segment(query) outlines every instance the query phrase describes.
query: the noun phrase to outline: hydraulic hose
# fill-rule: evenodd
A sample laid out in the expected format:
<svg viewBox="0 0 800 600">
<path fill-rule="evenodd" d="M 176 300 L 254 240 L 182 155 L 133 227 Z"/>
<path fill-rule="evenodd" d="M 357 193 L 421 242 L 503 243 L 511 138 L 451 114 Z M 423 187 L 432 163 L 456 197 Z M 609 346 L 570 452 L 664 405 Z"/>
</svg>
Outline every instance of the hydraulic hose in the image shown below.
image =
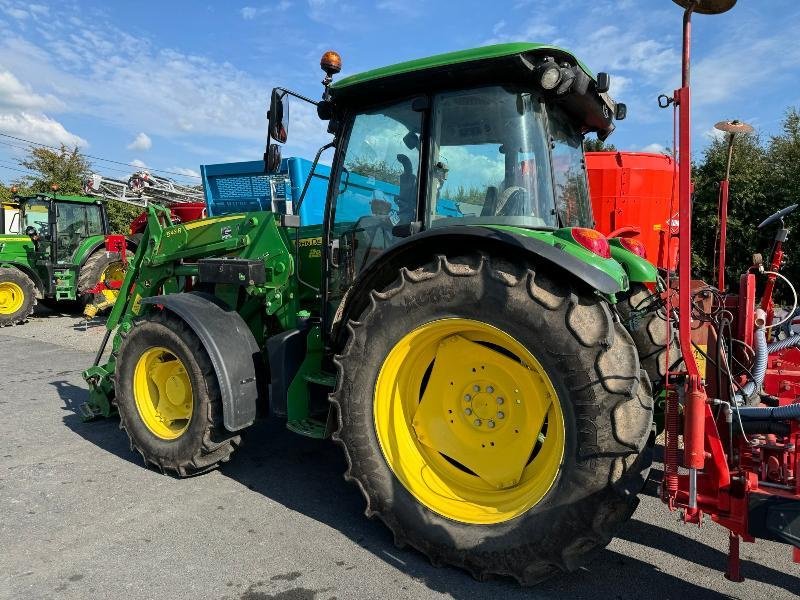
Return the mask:
<svg viewBox="0 0 800 600">
<path fill-rule="evenodd" d="M 744 420 L 775 421 L 793 419 L 800 419 L 800 403 L 796 403 L 777 407 L 740 407 L 738 410 L 740 417 Z"/>
<path fill-rule="evenodd" d="M 779 351 L 795 346 L 800 345 L 800 334 L 798 334 L 769 344 L 767 348 L 768 354 L 772 354 Z"/>
<path fill-rule="evenodd" d="M 754 345 L 755 355 L 752 373 L 752 378 L 744 385 L 740 391 L 736 392 L 734 399 L 737 405 L 745 403 L 754 393 L 760 391 L 763 383 L 767 368 L 767 361 L 769 352 L 766 340 L 765 323 L 766 316 L 764 310 L 758 309 L 756 312 L 756 329 L 754 333 Z"/>
</svg>

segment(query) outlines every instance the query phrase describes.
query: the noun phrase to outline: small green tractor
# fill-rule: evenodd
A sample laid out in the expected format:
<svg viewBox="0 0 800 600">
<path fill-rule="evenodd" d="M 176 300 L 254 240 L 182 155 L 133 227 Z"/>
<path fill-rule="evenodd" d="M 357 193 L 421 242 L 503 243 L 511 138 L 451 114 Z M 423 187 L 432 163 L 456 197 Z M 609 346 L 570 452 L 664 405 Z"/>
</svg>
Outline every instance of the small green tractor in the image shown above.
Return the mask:
<svg viewBox="0 0 800 600">
<path fill-rule="evenodd" d="M 651 385 L 663 365 L 652 359 L 667 340 L 664 320 L 646 324 L 650 374 L 628 329 L 635 296 L 655 287 L 658 273 L 647 260 L 594 230 L 581 142 L 589 131 L 605 139 L 626 110 L 608 97 L 609 76 L 593 74 L 567 50 L 531 43 L 512 43 L 439 55 L 370 71 L 331 83 L 341 64 L 336 52 L 323 55 L 324 91 L 319 103 L 279 87 L 273 90 L 268 123 L 271 140 L 264 157 L 268 173 L 278 168 L 288 128 L 287 96 L 314 103 L 333 140 L 318 152 L 334 148 L 324 211 L 315 225 L 300 218 L 313 172 L 291 213 L 253 212 L 172 225 L 167 211 L 151 206 L 143 239 L 129 267 L 94 366 L 83 372 L 91 390 L 85 416 L 120 414 L 121 426 L 147 464 L 182 477 L 203 473 L 231 459 L 246 428 L 258 418 L 281 419 L 297 435 L 332 439 L 344 449 L 348 467 L 344 477 L 358 486 L 366 500 L 366 515 L 383 520 L 399 545 L 415 546 L 435 564 L 455 564 L 479 578 L 508 574 L 526 585 L 577 567 L 606 544 L 635 508 L 651 464 L 654 412 Z M 113 351 L 102 365 L 101 356 L 110 339 Z"/>
<path fill-rule="evenodd" d="M 18 212 L 12 215 L 8 224 L 0 222 L 0 231 L 19 231 L 14 233 L 0 235 L 0 326 L 22 324 L 31 314 L 38 299 L 51 307 L 79 305 L 91 298 L 93 289 L 101 282 L 121 281 L 124 276 L 124 260 L 118 252 L 107 252 L 106 241 L 109 230 L 105 204 L 93 198 L 72 195 L 41 194 L 27 197 L 15 196 L 14 203 Z M 134 246 L 131 242 L 125 252 L 133 257 Z M 5 221 L 5 211 L 0 216 Z"/>
</svg>

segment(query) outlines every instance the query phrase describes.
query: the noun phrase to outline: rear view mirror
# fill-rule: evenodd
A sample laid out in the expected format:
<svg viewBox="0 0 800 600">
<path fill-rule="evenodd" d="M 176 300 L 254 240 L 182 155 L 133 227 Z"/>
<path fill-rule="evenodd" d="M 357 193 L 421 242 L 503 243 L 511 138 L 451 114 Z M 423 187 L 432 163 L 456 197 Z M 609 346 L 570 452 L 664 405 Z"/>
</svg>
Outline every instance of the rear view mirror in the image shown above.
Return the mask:
<svg viewBox="0 0 800 600">
<path fill-rule="evenodd" d="M 280 143 L 286 143 L 288 136 L 288 122 L 289 118 L 288 105 L 284 100 L 285 94 L 277 88 L 272 91 L 268 117 L 268 129 L 269 137 L 273 140 Z"/>
<path fill-rule="evenodd" d="M 615 116 L 614 114 L 616 120 L 622 120 L 626 118 L 627 112 L 627 108 L 626 104 L 622 103 L 617 103 L 615 107 Z"/>
<path fill-rule="evenodd" d="M 279 172 L 281 161 L 281 150 L 279 144 L 269 143 L 264 154 L 264 161 L 266 174 Z"/>
<path fill-rule="evenodd" d="M 596 81 L 596 91 L 599 93 L 603 93 L 607 92 L 610 88 L 610 78 L 609 73 L 601 72 L 597 74 Z"/>
</svg>

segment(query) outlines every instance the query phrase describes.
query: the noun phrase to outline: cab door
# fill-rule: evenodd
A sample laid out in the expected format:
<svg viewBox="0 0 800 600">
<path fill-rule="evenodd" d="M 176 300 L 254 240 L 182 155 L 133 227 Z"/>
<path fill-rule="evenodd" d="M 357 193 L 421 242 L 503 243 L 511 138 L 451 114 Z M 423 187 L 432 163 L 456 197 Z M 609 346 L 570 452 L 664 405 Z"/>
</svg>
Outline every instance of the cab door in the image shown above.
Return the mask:
<svg viewBox="0 0 800 600">
<path fill-rule="evenodd" d="M 417 219 L 420 161 L 420 146 L 423 112 L 416 108 L 414 98 L 357 113 L 349 118 L 344 137 L 346 144 L 337 156 L 330 195 L 331 207 L 328 217 L 326 235 L 327 250 L 326 297 L 328 315 L 334 315 L 342 298 L 359 274 L 386 251 L 406 236 L 409 225 Z"/>
</svg>

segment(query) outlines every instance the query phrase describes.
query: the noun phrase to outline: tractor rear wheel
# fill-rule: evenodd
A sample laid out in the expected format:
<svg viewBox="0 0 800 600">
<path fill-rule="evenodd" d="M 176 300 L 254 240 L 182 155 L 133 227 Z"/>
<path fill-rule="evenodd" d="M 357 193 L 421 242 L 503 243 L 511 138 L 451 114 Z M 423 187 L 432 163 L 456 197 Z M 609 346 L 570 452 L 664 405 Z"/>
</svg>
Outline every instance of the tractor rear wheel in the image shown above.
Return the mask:
<svg viewBox="0 0 800 600">
<path fill-rule="evenodd" d="M 36 303 L 36 288 L 34 282 L 23 272 L 15 268 L 0 268 L 0 326 L 7 326 L 22 323 L 30 316 Z"/>
<path fill-rule="evenodd" d="M 643 284 L 632 284 L 627 295 L 621 298 L 616 306 L 624 325 L 633 339 L 637 349 L 642 368 L 646 371 L 651 382 L 663 382 L 667 371 L 667 342 L 669 331 L 664 308 L 660 300 L 660 295 L 649 291 Z M 673 342 L 670 347 L 669 362 L 677 366 L 681 360 L 681 353 L 677 338 L 677 327 L 673 327 Z"/>
<path fill-rule="evenodd" d="M 139 451 L 146 463 L 181 476 L 190 476 L 211 470 L 228 460 L 241 441 L 241 436 L 229 432 L 224 428 L 220 392 L 212 364 L 199 339 L 184 322 L 163 312 L 159 312 L 137 321 L 124 338 L 117 354 L 116 402 L 120 416 L 120 427 L 130 436 L 131 448 Z"/>
<path fill-rule="evenodd" d="M 87 293 L 99 283 L 108 284 L 113 281 L 123 281 L 125 274 L 125 269 L 123 263 L 117 255 L 100 249 L 90 256 L 80 269 L 77 284 L 77 294 L 83 304 L 92 300 L 92 294 Z M 106 299 L 113 303 L 118 293 L 116 290 L 106 290 L 107 294 Z M 133 257 L 133 253 L 126 250 L 126 255 L 129 260 Z"/>
<path fill-rule="evenodd" d="M 476 255 L 453 258 L 438 257 L 417 270 L 402 269 L 393 285 L 370 292 L 371 303 L 356 320 L 346 324 L 348 338 L 337 360 L 338 384 L 330 399 L 339 409 L 339 428 L 334 437 L 343 447 L 349 464 L 345 477 L 359 486 L 367 501 L 366 515 L 379 517 L 393 531 L 397 545 L 409 544 L 426 554 L 433 563 L 460 566 L 481 579 L 494 575 L 508 575 L 530 585 L 557 573 L 575 569 L 611 540 L 616 528 L 631 516 L 650 468 L 651 450 L 647 444 L 652 422 L 652 401 L 648 379 L 640 369 L 635 347 L 628 333 L 615 321 L 606 301 L 522 262 L 512 263 Z"/>
</svg>

